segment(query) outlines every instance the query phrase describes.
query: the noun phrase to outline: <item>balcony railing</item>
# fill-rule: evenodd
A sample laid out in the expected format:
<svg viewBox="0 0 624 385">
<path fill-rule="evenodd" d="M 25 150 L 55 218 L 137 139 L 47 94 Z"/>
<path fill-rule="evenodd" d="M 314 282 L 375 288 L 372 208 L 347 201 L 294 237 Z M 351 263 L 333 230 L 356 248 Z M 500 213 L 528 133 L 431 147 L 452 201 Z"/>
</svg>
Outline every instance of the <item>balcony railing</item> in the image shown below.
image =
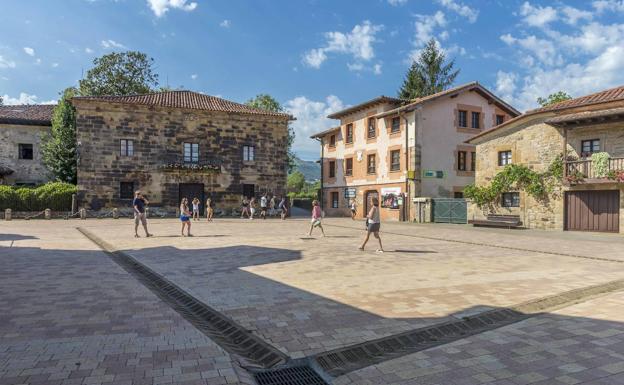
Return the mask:
<svg viewBox="0 0 624 385">
<path fill-rule="evenodd" d="M 168 155 L 163 157 L 160 168 L 164 170 L 175 171 L 175 170 L 205 172 L 220 172 L 222 163 L 221 159 L 198 156 Z"/>
<path fill-rule="evenodd" d="M 613 182 L 606 175 L 597 175 L 594 165 L 591 159 L 581 159 L 583 160 L 571 161 L 567 161 L 565 165 L 565 177 L 569 177 L 587 180 L 592 180 L 592 182 L 596 182 L 600 181 L 605 182 Z M 612 172 L 614 173 L 624 171 L 624 157 L 611 157 L 609 161 L 607 173 Z"/>
</svg>

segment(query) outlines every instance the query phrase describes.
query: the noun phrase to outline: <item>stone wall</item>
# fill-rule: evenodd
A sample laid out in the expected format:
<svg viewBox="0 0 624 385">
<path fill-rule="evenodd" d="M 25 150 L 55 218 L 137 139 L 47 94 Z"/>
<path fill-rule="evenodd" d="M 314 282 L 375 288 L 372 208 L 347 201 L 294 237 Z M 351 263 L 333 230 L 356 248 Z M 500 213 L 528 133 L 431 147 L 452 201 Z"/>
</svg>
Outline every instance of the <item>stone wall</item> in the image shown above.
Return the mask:
<svg viewBox="0 0 624 385">
<path fill-rule="evenodd" d="M 212 198 L 215 205 L 221 209 L 239 207 L 242 196 L 242 184 L 252 184 L 256 185 L 256 194 L 266 191 L 280 195 L 284 193 L 286 178 L 288 121 L 284 118 L 235 113 L 159 108 L 81 100 L 77 100 L 77 136 L 80 143 L 78 174 L 78 187 L 81 192 L 80 197 L 89 209 L 130 206 L 130 199 L 120 199 L 120 182 L 134 182 L 134 188 L 143 191 L 150 201 L 150 205 L 176 209 L 179 204 L 179 183 L 199 183 L 204 185 L 205 198 Z M 199 143 L 200 161 L 207 160 L 221 164 L 219 171 L 178 170 L 174 171 L 164 170 L 162 166 L 176 159 L 183 160 L 183 142 Z M 120 139 L 133 139 L 134 156 L 120 156 Z M 255 146 L 255 161 L 243 162 L 242 145 Z"/>
<path fill-rule="evenodd" d="M 14 173 L 6 177 L 3 182 L 1 179 L 0 183 L 9 184 L 21 183 L 38 184 L 46 182 L 50 180 L 50 175 L 42 161 L 41 150 L 41 141 L 43 136 L 49 132 L 50 127 L 46 126 L 39 126 L 8 124 L 0 124 L 0 164 L 14 170 Z M 33 159 L 19 159 L 18 146 L 20 143 L 33 145 Z"/>
<path fill-rule="evenodd" d="M 544 116 L 528 121 L 515 127 L 509 131 L 501 132 L 492 139 L 477 145 L 476 184 L 481 186 L 489 184 L 493 177 L 505 167 L 498 166 L 498 152 L 512 150 L 512 163 L 525 165 L 537 172 L 543 172 L 563 151 L 563 137 L 560 130 L 544 123 Z M 547 229 L 563 229 L 563 205 L 562 192 L 557 189 L 546 202 L 537 201 L 525 192 L 520 190 L 520 207 L 501 207 L 498 203 L 488 208 L 479 208 L 471 202 L 469 210 L 469 219 L 485 219 L 488 214 L 519 215 L 525 226 L 530 228 Z"/>
</svg>

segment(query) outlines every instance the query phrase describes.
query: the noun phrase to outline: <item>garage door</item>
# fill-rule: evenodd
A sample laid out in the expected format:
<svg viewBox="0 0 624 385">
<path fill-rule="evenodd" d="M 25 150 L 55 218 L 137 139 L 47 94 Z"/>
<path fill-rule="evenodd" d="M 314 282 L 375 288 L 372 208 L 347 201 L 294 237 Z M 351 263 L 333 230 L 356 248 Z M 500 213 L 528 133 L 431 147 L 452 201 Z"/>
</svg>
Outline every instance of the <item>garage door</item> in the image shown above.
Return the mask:
<svg viewBox="0 0 624 385">
<path fill-rule="evenodd" d="M 566 192 L 565 207 L 566 230 L 583 231 L 610 232 L 619 232 L 619 190 L 610 190 L 608 191 L 572 191 Z"/>
</svg>

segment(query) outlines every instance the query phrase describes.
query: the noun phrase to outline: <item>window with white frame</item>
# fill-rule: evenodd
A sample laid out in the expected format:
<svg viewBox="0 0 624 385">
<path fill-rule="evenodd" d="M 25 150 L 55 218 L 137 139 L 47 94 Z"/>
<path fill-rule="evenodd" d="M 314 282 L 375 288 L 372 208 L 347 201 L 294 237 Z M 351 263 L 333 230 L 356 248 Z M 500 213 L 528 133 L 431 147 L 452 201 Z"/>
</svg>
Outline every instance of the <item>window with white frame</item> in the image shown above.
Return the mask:
<svg viewBox="0 0 624 385">
<path fill-rule="evenodd" d="M 254 146 L 245 145 L 244 147 L 243 145 L 243 161 L 254 161 L 255 157 L 255 150 Z"/>
<path fill-rule="evenodd" d="M 120 156 L 132 156 L 134 155 L 133 146 L 133 140 L 125 139 L 121 139 L 120 142 Z"/>
<path fill-rule="evenodd" d="M 197 143 L 185 143 L 183 144 L 184 150 L 184 162 L 187 163 L 198 163 L 199 161 L 199 144 Z"/>
</svg>

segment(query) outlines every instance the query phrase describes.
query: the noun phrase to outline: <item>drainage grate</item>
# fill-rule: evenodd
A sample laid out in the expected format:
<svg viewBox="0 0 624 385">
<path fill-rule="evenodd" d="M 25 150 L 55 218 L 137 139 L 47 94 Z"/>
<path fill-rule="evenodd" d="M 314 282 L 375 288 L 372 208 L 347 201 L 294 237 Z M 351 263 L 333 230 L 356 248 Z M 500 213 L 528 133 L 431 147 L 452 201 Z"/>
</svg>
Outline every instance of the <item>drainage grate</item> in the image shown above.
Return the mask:
<svg viewBox="0 0 624 385">
<path fill-rule="evenodd" d="M 422 328 L 344 348 L 337 349 L 319 354 L 314 358 L 320 367 L 328 374 L 335 377 L 378 363 L 448 343 L 524 320 L 547 310 L 550 311 L 588 300 L 593 297 L 606 294 L 624 289 L 624 280 L 618 280 L 599 285 L 573 290 L 563 293 L 530 301 L 508 308 L 492 310 L 457 320 Z"/>
<path fill-rule="evenodd" d="M 77 228 L 80 232 L 104 250 L 111 258 L 115 262 L 135 277 L 143 284 L 206 335 L 228 352 L 237 354 L 247 360 L 248 365 L 260 368 L 271 368 L 277 365 L 283 364 L 288 360 L 287 356 L 275 348 L 249 332 L 229 318 L 192 296 L 176 285 L 127 254 L 116 250 L 112 246 L 86 230 Z M 312 382 L 308 384 L 318 384 Z"/>
<path fill-rule="evenodd" d="M 300 366 L 298 367 L 293 367 L 278 369 L 262 372 L 255 373 L 254 377 L 259 385 L 328 385 L 328 383 L 324 380 L 309 366 Z"/>
</svg>

